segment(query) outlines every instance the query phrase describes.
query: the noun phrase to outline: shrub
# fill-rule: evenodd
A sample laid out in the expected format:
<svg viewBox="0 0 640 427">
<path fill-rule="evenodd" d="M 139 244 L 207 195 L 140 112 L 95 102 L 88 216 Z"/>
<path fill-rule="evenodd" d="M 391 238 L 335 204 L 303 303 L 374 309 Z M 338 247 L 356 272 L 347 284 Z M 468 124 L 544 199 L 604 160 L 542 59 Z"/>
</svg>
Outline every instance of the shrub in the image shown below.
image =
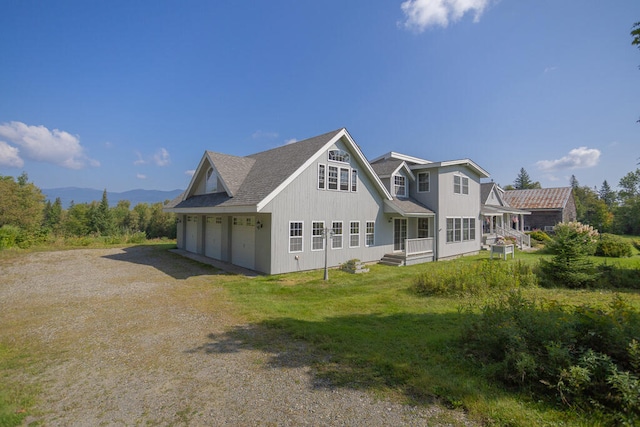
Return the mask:
<svg viewBox="0 0 640 427">
<path fill-rule="evenodd" d="M 611 234 L 601 234 L 600 239 L 597 243 L 595 255 L 606 257 L 630 257 L 632 254 L 632 245 L 626 240 L 618 236 Z"/>
<path fill-rule="evenodd" d="M 623 289 L 640 289 L 640 268 L 622 268 L 618 266 L 606 263 L 604 263 L 597 266 L 597 273 L 594 285 L 600 288 Z"/>
<path fill-rule="evenodd" d="M 590 226 L 575 222 L 571 222 L 564 224 L 558 224 L 554 229 L 554 237 L 547 245 L 547 251 L 555 256 L 551 261 L 540 260 L 541 282 L 544 286 L 565 286 L 571 288 L 581 288 L 590 286 L 594 281 L 595 270 L 592 263 L 588 260 L 588 255 L 593 255 L 599 233 Z"/>
<path fill-rule="evenodd" d="M 16 246 L 21 234 L 21 229 L 18 227 L 10 225 L 3 225 L 0 229 L 0 249 L 7 249 Z"/>
<path fill-rule="evenodd" d="M 450 295 L 454 296 L 483 294 L 497 289 L 501 290 L 537 286 L 537 278 L 529 264 L 518 261 L 512 263 L 496 262 L 489 260 L 475 263 L 435 263 L 430 266 L 429 270 L 414 279 L 412 289 L 416 293 L 424 295 Z"/>
<path fill-rule="evenodd" d="M 539 230 L 535 230 L 529 233 L 530 238 L 535 240 L 539 242 L 547 242 L 551 240 L 551 238 L 548 234 L 543 231 Z"/>
<path fill-rule="evenodd" d="M 511 387 L 532 393 L 537 398 L 543 398 L 580 410 L 591 411 L 595 409 L 607 416 L 606 424 L 623 423 L 634 425 L 640 421 L 640 345 L 637 340 L 640 333 L 640 312 L 616 295 L 607 308 L 585 306 L 575 307 L 563 305 L 553 301 L 542 302 L 525 298 L 518 292 L 512 292 L 484 306 L 479 317 L 471 317 L 461 338 L 468 355 L 484 368 L 484 374 Z"/>
</svg>

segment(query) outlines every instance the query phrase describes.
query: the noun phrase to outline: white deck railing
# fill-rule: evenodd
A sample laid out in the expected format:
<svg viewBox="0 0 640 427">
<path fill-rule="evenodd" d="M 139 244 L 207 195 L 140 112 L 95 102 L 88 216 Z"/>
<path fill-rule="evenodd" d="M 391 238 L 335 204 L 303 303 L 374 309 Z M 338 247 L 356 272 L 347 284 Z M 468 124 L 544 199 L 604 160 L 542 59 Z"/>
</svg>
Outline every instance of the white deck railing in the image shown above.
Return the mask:
<svg viewBox="0 0 640 427">
<path fill-rule="evenodd" d="M 530 236 L 522 232 L 512 229 L 500 227 L 499 226 L 495 228 L 495 232 L 505 237 L 511 237 L 516 239 L 518 246 L 522 249 L 524 246 L 531 247 Z"/>
<path fill-rule="evenodd" d="M 405 246 L 406 256 L 419 254 L 424 253 L 433 252 L 433 238 L 419 238 L 415 239 L 406 239 Z"/>
</svg>

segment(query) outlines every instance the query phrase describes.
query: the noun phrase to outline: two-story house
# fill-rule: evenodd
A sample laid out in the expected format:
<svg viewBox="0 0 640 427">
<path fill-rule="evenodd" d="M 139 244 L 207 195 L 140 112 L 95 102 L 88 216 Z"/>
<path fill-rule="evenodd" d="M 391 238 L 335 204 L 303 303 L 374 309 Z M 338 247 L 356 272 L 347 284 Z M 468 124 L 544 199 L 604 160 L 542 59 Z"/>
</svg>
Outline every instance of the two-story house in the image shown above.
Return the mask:
<svg viewBox="0 0 640 427">
<path fill-rule="evenodd" d="M 185 193 L 166 206 L 164 210 L 176 213 L 178 220 L 178 248 L 268 274 L 323 268 L 326 259 L 329 266 L 336 266 L 351 259 L 367 262 L 382 260 L 386 255 L 395 255 L 399 265 L 454 257 L 479 251 L 481 232 L 478 227 L 480 216 L 480 178 L 487 177 L 488 173 L 471 161 L 431 162 L 393 152 L 369 162 L 345 128 L 245 157 L 205 151 Z"/>
</svg>

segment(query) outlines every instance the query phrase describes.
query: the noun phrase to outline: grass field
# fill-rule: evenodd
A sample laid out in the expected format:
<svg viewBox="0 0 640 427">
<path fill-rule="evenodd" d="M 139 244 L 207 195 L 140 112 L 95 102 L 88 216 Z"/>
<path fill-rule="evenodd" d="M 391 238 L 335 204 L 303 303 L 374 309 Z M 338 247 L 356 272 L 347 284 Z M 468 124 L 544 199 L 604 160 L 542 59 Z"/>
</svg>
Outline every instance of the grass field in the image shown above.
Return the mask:
<svg viewBox="0 0 640 427">
<path fill-rule="evenodd" d="M 415 278 L 445 264 L 454 268 L 459 264 L 488 263 L 488 252 L 456 260 L 398 268 L 371 264 L 369 273 L 357 275 L 331 269 L 329 281 L 324 281 L 322 270 L 252 278 L 230 275 L 216 275 L 216 287 L 222 282 L 240 318 L 246 319 L 250 326 L 227 331 L 227 338 L 261 348 L 277 356 L 303 342 L 312 362 L 312 375 L 319 386 L 329 381 L 339 387 L 362 389 L 418 405 L 437 401 L 449 407 L 465 409 L 471 419 L 489 425 L 529 426 L 534 425 L 594 425 L 588 414 L 576 413 L 507 389 L 483 376 L 480 368 L 465 357 L 460 337 L 465 324 L 478 316 L 483 303 L 499 296 L 497 292 L 473 297 L 424 297 L 410 291 Z M 617 293 L 606 290 L 582 290 L 522 288 L 524 296 L 557 301 L 565 304 L 607 306 Z M 0 385 L 14 381 L 1 373 L 19 370 L 27 371 L 38 364 L 47 353 L 30 354 L 6 342 L 0 344 Z M 35 385 L 12 397 L 4 395 L 0 386 L 0 419 L 19 421 L 21 415 L 12 413 L 13 408 L 29 407 L 38 391 Z M 593 257 L 594 262 L 617 263 L 625 269 L 640 269 L 640 254 L 634 249 L 634 257 L 617 260 Z M 640 310 L 640 292 L 623 290 L 618 292 L 629 304 Z M 515 260 L 534 264 L 545 254 L 518 252 Z M 0 254 L 0 262 L 20 256 L 20 252 Z M 158 242 L 157 250 L 167 250 L 166 242 Z M 494 260 L 495 263 L 511 263 L 515 261 Z M 284 358 L 277 362 L 284 365 L 290 362 Z"/>
<path fill-rule="evenodd" d="M 311 346 L 318 376 L 341 386 L 373 390 L 380 393 L 391 394 L 412 403 L 429 402 L 435 399 L 450 407 L 463 407 L 472 418 L 491 425 L 581 425 L 593 423 L 590 418 L 511 392 L 479 375 L 478 367 L 466 360 L 462 352 L 460 338 L 463 326 L 476 315 L 483 302 L 496 296 L 445 298 L 421 297 L 409 291 L 415 277 L 436 267 L 436 263 L 398 268 L 372 264 L 369 274 L 353 275 L 337 270 L 331 271 L 329 282 L 322 281 L 322 272 L 307 272 L 228 282 L 227 287 L 245 316 L 256 325 L 265 328 L 268 338 L 257 344 L 269 347 L 288 339 L 302 340 Z M 522 290 L 525 296 L 558 301 L 565 304 L 607 306 L 616 294 L 610 291 L 530 288 Z M 458 263 L 487 262 L 487 252 L 447 262 L 452 268 Z M 640 308 L 640 294 L 636 291 L 620 291 L 620 295 L 636 308 Z M 640 268 L 640 256 L 636 253 L 632 258 L 617 260 L 624 268 Z M 517 252 L 516 258 L 534 264 L 543 254 Z M 611 263 L 613 261 L 594 257 L 594 261 Z M 475 311 L 465 310 L 470 306 L 476 307 Z"/>
</svg>

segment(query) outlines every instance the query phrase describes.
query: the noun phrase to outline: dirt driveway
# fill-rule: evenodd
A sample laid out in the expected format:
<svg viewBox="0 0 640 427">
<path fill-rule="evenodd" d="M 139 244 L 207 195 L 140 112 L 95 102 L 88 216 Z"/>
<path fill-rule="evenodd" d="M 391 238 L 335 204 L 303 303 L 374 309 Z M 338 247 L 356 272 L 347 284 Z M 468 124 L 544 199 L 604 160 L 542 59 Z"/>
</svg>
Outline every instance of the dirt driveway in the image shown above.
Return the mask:
<svg viewBox="0 0 640 427">
<path fill-rule="evenodd" d="M 0 263 L 0 340 L 38 353 L 37 369 L 15 374 L 21 381 L 41 385 L 37 403 L 27 421 L 49 426 L 142 425 L 276 425 L 281 426 L 314 425 L 437 425 L 461 422 L 459 417 L 437 407 L 417 408 L 379 399 L 365 392 L 317 384 L 301 343 L 284 343 L 277 355 L 254 347 L 246 340 L 235 339 L 227 332 L 246 328 L 246 334 L 260 334 L 244 323 L 220 284 L 226 277 L 215 270 L 152 245 L 120 249 L 90 249 L 26 254 Z M 298 363 L 277 364 L 272 361 L 296 357 Z"/>
</svg>

